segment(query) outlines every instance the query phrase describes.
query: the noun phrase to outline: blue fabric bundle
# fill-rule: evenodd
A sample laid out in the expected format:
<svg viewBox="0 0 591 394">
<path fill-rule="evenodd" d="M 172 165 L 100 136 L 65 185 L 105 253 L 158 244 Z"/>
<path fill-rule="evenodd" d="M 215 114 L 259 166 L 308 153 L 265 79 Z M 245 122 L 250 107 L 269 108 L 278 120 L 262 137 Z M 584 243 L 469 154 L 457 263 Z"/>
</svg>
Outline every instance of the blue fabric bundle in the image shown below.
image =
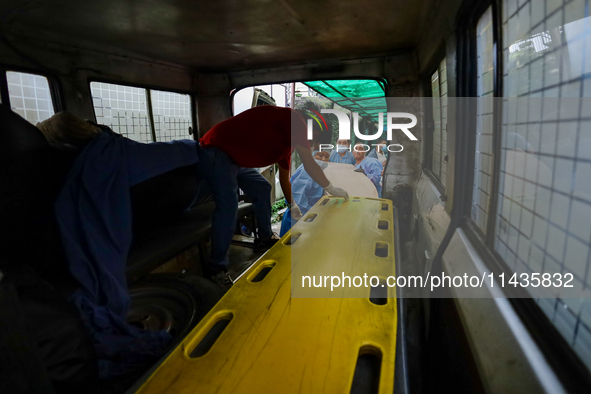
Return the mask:
<svg viewBox="0 0 591 394">
<path fill-rule="evenodd" d="M 140 330 L 126 324 L 125 320 L 130 302 L 125 275 L 127 258 L 132 239 L 132 224 L 130 194 L 130 187 L 158 175 L 179 167 L 198 163 L 196 141 L 185 140 L 162 143 L 143 144 L 119 136 L 106 127 L 102 126 L 103 131 L 90 141 L 75 162 L 55 205 L 57 220 L 70 271 L 80 286 L 72 295 L 71 300 L 78 309 L 86 328 L 93 340 L 99 361 L 99 376 L 103 379 L 108 379 L 128 372 L 159 356 L 171 338 L 167 332 L 151 332 Z"/>
</svg>

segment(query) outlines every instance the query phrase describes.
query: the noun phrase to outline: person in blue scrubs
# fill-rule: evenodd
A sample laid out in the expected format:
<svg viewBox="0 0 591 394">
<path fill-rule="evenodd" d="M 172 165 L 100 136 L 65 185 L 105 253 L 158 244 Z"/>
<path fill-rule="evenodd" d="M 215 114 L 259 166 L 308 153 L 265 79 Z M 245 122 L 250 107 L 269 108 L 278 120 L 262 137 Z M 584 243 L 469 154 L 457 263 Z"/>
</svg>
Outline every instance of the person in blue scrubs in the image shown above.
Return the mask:
<svg viewBox="0 0 591 394">
<path fill-rule="evenodd" d="M 292 187 L 292 198 L 299 208 L 302 216 L 306 214 L 322 197 L 324 193 L 322 187 L 315 182 L 305 170 L 301 164 L 293 174 L 290 180 Z M 296 218 L 292 217 L 289 207 L 283 216 L 280 234 L 281 238 L 297 221 Z M 314 154 L 314 158 L 323 170 L 327 167 L 329 156 L 328 152 L 319 151 Z"/>
<path fill-rule="evenodd" d="M 387 159 L 387 155 L 386 140 L 383 138 L 379 138 L 376 143 L 376 147 L 370 151 L 367 155 L 367 157 L 376 159 L 382 163 L 384 163 Z"/>
<path fill-rule="evenodd" d="M 364 152 L 364 144 L 359 143 L 354 146 L 353 155 L 356 161 L 355 163 L 355 167 L 363 170 L 365 174 L 372 182 L 375 186 L 378 192 L 378 197 L 379 195 L 381 199 L 381 193 L 382 187 L 380 183 L 383 170 L 383 165 L 377 159 L 366 157 L 366 152 Z"/>
<path fill-rule="evenodd" d="M 329 162 L 351 164 L 355 165 L 355 159 L 352 154 L 350 150 L 351 141 L 347 139 L 339 139 L 337 141 L 336 150 L 335 148 L 330 156 Z"/>
</svg>

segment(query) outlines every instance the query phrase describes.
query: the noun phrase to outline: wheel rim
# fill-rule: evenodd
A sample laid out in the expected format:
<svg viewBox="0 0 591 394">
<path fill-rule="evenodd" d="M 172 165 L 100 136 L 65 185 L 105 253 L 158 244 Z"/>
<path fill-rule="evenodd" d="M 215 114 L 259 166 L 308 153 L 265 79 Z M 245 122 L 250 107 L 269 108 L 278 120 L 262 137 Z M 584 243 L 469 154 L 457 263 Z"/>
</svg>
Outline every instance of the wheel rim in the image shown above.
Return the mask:
<svg viewBox="0 0 591 394">
<path fill-rule="evenodd" d="M 143 330 L 154 331 L 165 330 L 173 337 L 184 334 L 188 329 L 195 313 L 195 307 L 193 299 L 190 295 L 183 291 L 178 289 L 154 286 L 138 287 L 129 290 L 131 302 L 129 311 L 126 319 L 129 324 Z"/>
</svg>

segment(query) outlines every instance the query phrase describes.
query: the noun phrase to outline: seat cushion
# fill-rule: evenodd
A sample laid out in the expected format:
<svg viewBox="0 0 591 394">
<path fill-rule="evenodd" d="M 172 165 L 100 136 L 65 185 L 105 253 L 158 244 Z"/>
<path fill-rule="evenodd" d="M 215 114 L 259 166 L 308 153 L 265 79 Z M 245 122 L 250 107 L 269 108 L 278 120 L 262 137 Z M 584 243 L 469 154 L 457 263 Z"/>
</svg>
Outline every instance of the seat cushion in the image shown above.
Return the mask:
<svg viewBox="0 0 591 394">
<path fill-rule="evenodd" d="M 39 129 L 15 113 L 8 107 L 0 104 L 0 156 L 1 160 L 6 160 L 39 150 L 44 148 L 49 144 Z"/>
<path fill-rule="evenodd" d="M 68 173 L 70 167 L 75 157 L 52 146 L 48 145 L 40 149 L 25 153 L 1 162 L 0 181 L 4 188 L 0 196 L 0 257 L 16 264 L 26 263 L 33 267 L 43 278 L 57 286 L 73 285 L 73 281 L 66 264 L 60 237 L 54 214 L 54 204 Z"/>
<path fill-rule="evenodd" d="M 194 166 L 187 166 L 178 168 L 152 178 L 132 187 L 130 191 L 134 232 L 137 230 L 141 231 L 144 226 L 156 226 L 181 216 L 194 200 L 196 192 L 204 182 L 199 182 L 196 175 Z"/>
</svg>

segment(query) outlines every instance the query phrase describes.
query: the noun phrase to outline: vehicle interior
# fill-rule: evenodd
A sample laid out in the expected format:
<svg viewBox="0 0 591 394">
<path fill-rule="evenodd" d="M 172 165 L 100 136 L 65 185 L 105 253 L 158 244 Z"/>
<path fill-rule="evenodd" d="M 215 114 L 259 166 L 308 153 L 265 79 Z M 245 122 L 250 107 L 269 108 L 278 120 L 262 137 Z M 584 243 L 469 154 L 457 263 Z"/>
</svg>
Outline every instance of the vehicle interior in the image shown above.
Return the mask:
<svg viewBox="0 0 591 394">
<path fill-rule="evenodd" d="M 131 187 L 133 241 L 125 270 L 132 304 L 127 322 L 143 330 L 167 330 L 174 339 L 162 356 L 135 372 L 109 382 L 97 379 L 91 347 L 79 318 L 65 300 L 77 286 L 68 270 L 54 214 L 54 203 L 78 154 L 69 147 L 49 143 L 34 125 L 63 110 L 137 141 L 146 143 L 199 138 L 218 123 L 236 115 L 235 96 L 248 88 L 247 105 L 294 105 L 297 82 L 336 104 L 345 97 L 376 98 L 352 88 L 354 80 L 374 83 L 381 99 L 420 99 L 415 143 L 395 136 L 387 143 L 403 143 L 404 152 L 388 154 L 383 176 L 381 198 L 388 202 L 395 253 L 390 260 L 398 275 L 424 275 L 430 271 L 481 276 L 488 272 L 552 272 L 567 273 L 585 290 L 591 285 L 591 207 L 589 115 L 591 90 L 591 20 L 589 0 L 527 0 L 315 1 L 263 0 L 200 2 L 182 0 L 26 1 L 5 0 L 0 5 L 0 271 L 0 391 L 36 393 L 87 392 L 175 392 L 153 373 L 167 360 L 180 371 L 183 364 L 172 356 L 176 347 L 196 343 L 189 336 L 208 328 L 220 334 L 229 322 L 207 326 L 199 321 L 220 306 L 239 310 L 242 301 L 203 278 L 202 265 L 210 245 L 211 219 L 216 204 L 208 197 L 179 215 L 199 184 L 191 167 L 182 167 Z M 389 333 L 395 346 L 395 369 L 381 376 L 394 382 L 380 384 L 380 360 L 361 352 L 342 379 L 351 392 L 376 393 L 391 388 L 397 393 L 465 392 L 470 393 L 590 392 L 591 388 L 591 301 L 587 298 L 534 296 L 522 288 L 512 292 L 484 287 L 479 297 L 464 297 L 452 286 L 429 298 L 415 288 L 399 288 L 390 317 L 396 321 Z M 508 123 L 501 109 L 475 116 L 451 98 L 497 98 L 507 110 L 511 98 L 571 98 L 578 111 L 569 119 L 578 148 L 560 150 L 561 135 L 556 128 L 531 134 L 527 118 L 513 128 L 548 169 L 550 181 L 542 182 L 523 173 L 517 180 L 551 196 L 544 212 L 504 193 L 511 170 L 506 167 Z M 248 197 L 241 196 L 236 233 L 230 253 L 230 273 L 240 280 L 251 280 L 266 267 L 239 228 L 256 226 Z M 244 380 L 218 392 L 335 392 L 340 383 L 327 378 L 323 388 L 272 386 Z M 273 201 L 277 199 L 275 167 L 260 169 L 273 186 Z M 198 378 L 186 392 L 214 392 L 215 385 L 202 386 Z M 280 95 L 259 87 L 284 86 Z M 270 360 L 259 360 L 264 368 L 276 368 Z M 364 320 L 361 308 L 351 315 Z"/>
</svg>

